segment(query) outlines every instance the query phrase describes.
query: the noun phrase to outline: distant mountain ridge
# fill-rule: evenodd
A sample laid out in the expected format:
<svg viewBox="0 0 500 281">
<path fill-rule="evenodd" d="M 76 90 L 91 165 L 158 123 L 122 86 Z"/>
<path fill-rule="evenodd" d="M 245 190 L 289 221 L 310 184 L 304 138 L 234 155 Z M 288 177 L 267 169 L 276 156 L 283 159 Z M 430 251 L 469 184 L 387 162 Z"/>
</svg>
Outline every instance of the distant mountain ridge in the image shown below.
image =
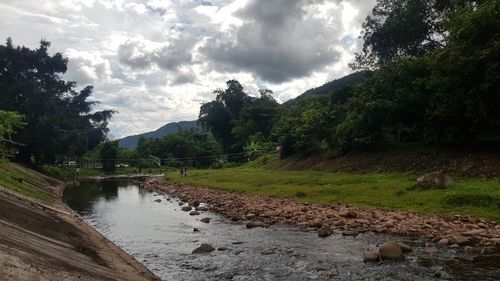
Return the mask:
<svg viewBox="0 0 500 281">
<path fill-rule="evenodd" d="M 301 101 L 309 97 L 314 96 L 326 95 L 332 92 L 337 91 L 343 88 L 359 84 L 365 81 L 369 72 L 365 71 L 360 71 L 347 75 L 343 77 L 326 83 L 321 86 L 307 90 L 302 94 L 293 99 L 287 101 L 283 105 L 291 105 Z"/>
<path fill-rule="evenodd" d="M 122 148 L 135 149 L 139 140 L 141 137 L 150 138 L 161 138 L 166 135 L 176 133 L 178 130 L 178 128 L 185 129 L 195 128 L 199 127 L 197 123 L 197 119 L 192 121 L 185 121 L 175 122 L 169 123 L 165 125 L 154 131 L 148 132 L 141 134 L 129 136 L 123 138 L 118 140 L 118 145 Z"/>
</svg>

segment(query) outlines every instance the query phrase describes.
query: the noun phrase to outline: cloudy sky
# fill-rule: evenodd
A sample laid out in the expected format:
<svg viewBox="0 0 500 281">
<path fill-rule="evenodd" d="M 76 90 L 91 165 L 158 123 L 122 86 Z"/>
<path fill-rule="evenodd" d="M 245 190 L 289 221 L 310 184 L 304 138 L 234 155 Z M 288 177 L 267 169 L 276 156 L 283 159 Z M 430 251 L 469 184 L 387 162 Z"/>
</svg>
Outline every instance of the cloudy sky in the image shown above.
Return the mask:
<svg viewBox="0 0 500 281">
<path fill-rule="evenodd" d="M 79 82 L 78 86 L 95 85 L 94 98 L 102 102 L 98 107 L 118 110 L 110 124 L 112 136 L 116 138 L 153 130 L 169 122 L 196 119 L 200 104 L 213 98 L 212 90 L 224 87 L 227 80 L 236 79 L 242 83 L 249 94 L 256 94 L 259 88 L 268 88 L 274 91 L 277 100 L 283 102 L 298 95 L 306 90 L 350 73 L 348 65 L 360 44 L 358 38 L 362 22 L 374 5 L 373 0 L 133 0 L 0 0 L 0 40 L 12 37 L 14 44 L 36 48 L 42 37 L 52 43 L 51 53 L 60 52 L 69 58 L 68 71 L 63 78 Z"/>
</svg>

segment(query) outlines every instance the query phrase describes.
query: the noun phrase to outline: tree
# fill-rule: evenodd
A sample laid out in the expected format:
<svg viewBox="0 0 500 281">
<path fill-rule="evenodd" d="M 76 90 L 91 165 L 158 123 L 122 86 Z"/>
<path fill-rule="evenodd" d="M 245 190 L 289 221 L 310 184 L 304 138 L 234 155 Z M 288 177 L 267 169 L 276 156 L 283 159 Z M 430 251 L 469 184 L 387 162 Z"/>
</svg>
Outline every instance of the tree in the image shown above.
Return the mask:
<svg viewBox="0 0 500 281">
<path fill-rule="evenodd" d="M 14 47 L 9 37 L 5 45 L 0 45 L 0 109 L 18 112 L 24 116 L 27 125 L 12 136 L 13 140 L 27 145 L 20 148 L 18 159 L 27 161 L 34 157 L 37 162 L 42 163 L 52 162 L 59 156 L 81 156 L 87 151 L 106 139 L 108 121 L 114 113 L 110 110 L 94 111 L 93 107 L 97 102 L 88 100 L 93 90 L 92 86 L 85 87 L 80 91 L 75 91 L 76 83 L 62 80 L 60 76 L 66 72 L 68 60 L 58 53 L 52 56 L 48 54 L 49 42 L 41 40 L 39 48 L 33 50 L 25 47 Z"/>
<path fill-rule="evenodd" d="M 103 171 L 108 172 L 114 172 L 116 167 L 116 160 L 118 156 L 118 141 L 107 141 L 103 143 L 102 144 L 100 148 L 99 155 L 103 165 Z"/>
<path fill-rule="evenodd" d="M 20 145 L 12 141 L 12 135 L 19 129 L 25 126 L 26 124 L 24 120 L 23 116 L 15 112 L 12 112 L 0 110 L 0 159 L 5 157 L 10 156 L 18 150 L 8 149 L 13 145 Z"/>
<path fill-rule="evenodd" d="M 362 51 L 356 54 L 356 59 L 352 67 L 356 69 L 371 69 L 392 63 L 403 57 L 420 56 L 432 50 L 444 47 L 445 43 L 446 32 L 444 26 L 447 16 L 455 1 L 447 0 L 378 0 L 370 15 L 366 19 L 362 26 L 363 30 L 361 36 L 364 42 Z"/>
</svg>

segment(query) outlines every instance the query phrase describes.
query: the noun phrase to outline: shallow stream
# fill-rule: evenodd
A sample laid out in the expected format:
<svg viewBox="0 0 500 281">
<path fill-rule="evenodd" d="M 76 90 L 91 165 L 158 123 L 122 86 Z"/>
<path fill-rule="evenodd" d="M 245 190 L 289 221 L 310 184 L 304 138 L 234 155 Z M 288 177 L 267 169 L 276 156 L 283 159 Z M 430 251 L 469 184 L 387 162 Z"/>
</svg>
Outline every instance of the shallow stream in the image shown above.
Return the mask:
<svg viewBox="0 0 500 281">
<path fill-rule="evenodd" d="M 335 235 L 322 239 L 314 232 L 288 226 L 273 226 L 269 228 L 246 229 L 244 225 L 234 224 L 214 213 L 204 212 L 198 216 L 192 216 L 180 210 L 178 199 L 138 189 L 138 183 L 130 180 L 107 180 L 103 181 L 85 181 L 68 186 L 64 193 L 64 201 L 82 216 L 84 220 L 139 261 L 164 280 L 407 280 L 500 280 L 500 253 L 481 254 L 473 250 L 451 249 L 402 237 L 398 238 L 371 234 L 363 234 L 353 238 Z M 406 255 L 405 262 L 372 264 L 363 263 L 360 256 L 363 251 L 373 249 L 378 243 L 395 238 L 413 246 L 414 251 Z M 222 247 L 228 249 L 207 254 L 190 254 L 201 243 L 211 244 L 217 249 Z M 213 218 L 208 224 L 199 221 L 205 217 Z M 194 228 L 200 229 L 195 233 Z"/>
</svg>

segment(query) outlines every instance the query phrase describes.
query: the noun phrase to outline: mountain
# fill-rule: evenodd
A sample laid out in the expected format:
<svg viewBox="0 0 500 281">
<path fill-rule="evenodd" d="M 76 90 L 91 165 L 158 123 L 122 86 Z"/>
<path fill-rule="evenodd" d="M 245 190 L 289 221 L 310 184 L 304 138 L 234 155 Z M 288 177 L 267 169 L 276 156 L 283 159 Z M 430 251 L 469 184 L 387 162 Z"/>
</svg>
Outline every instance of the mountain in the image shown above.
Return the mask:
<svg viewBox="0 0 500 281">
<path fill-rule="evenodd" d="M 163 136 L 177 132 L 178 128 L 185 129 L 195 128 L 198 127 L 197 120 L 192 121 L 184 121 L 169 123 L 165 125 L 154 131 L 148 132 L 141 134 L 129 136 L 118 140 L 119 147 L 133 149 L 135 148 L 138 142 L 141 137 L 150 138 L 162 138 Z"/>
<path fill-rule="evenodd" d="M 313 96 L 326 95 L 330 93 L 341 89 L 346 87 L 355 85 L 361 83 L 366 80 L 366 79 L 370 72 L 364 71 L 359 71 L 361 72 L 356 72 L 335 80 L 328 82 L 321 86 L 307 90 L 302 94 L 298 96 L 294 99 L 292 99 L 284 103 L 284 105 L 291 105 L 297 102 L 299 102 L 309 97 Z"/>
</svg>

